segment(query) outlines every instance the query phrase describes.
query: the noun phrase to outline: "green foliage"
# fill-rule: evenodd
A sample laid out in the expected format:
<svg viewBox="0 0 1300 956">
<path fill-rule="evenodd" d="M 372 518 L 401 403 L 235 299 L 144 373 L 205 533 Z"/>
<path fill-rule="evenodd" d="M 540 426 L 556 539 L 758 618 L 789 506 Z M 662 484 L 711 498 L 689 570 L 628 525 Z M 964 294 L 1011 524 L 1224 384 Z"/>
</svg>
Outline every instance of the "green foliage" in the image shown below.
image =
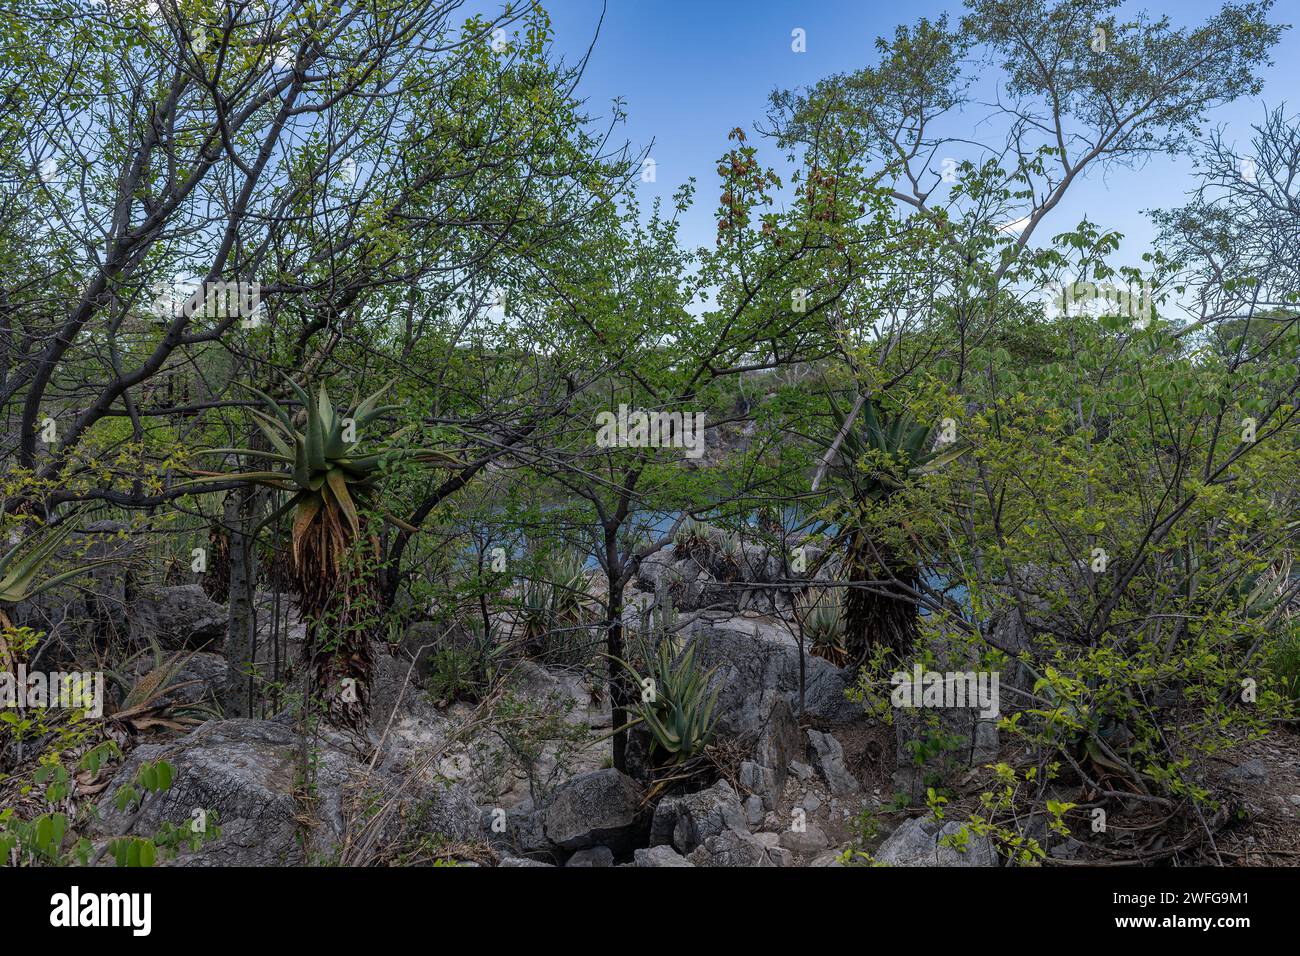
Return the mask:
<svg viewBox="0 0 1300 956">
<path fill-rule="evenodd" d="M 506 691 L 497 702 L 492 715 L 491 733 L 501 742 L 505 765 L 497 771 L 523 775 L 528 782 L 530 797 L 539 805 L 553 788 L 571 775 L 582 752 L 591 742 L 592 732 L 586 724 L 570 718 L 575 700 L 562 692 L 553 692 L 540 699 Z"/>
<path fill-rule="evenodd" d="M 485 698 L 495 685 L 504 665 L 507 648 L 496 640 L 494 635 L 484 633 L 481 623 L 470 623 L 468 641 L 462 645 L 440 647 L 430 651 L 429 674 L 427 681 L 429 699 L 436 704 L 444 707 L 459 701 L 477 702 Z"/>
<path fill-rule="evenodd" d="M 102 562 L 94 562 L 55 573 L 49 573 L 49 566 L 55 562 L 59 551 L 75 528 L 76 522 L 66 517 L 57 527 L 41 526 L 33 530 L 8 550 L 0 554 L 0 604 L 14 604 L 38 595 L 84 574 Z M 4 659 L 0 648 L 0 660 Z"/>
<path fill-rule="evenodd" d="M 1269 653 L 1269 669 L 1273 679 L 1276 683 L 1277 691 L 1290 706 L 1293 714 L 1300 710 L 1300 629 L 1292 627 L 1283 634 L 1271 647 Z"/>
<path fill-rule="evenodd" d="M 221 832 L 216 813 L 210 810 L 196 810 L 190 821 L 180 825 L 165 820 L 158 832 L 150 836 L 123 835 L 110 840 L 106 846 L 118 866 L 131 867 L 152 867 L 160 852 L 172 858 L 184 848 L 196 853 L 205 842 L 219 838 Z M 140 805 L 144 800 L 158 796 L 170 790 L 175 780 L 176 768 L 164 759 L 143 764 L 133 781 L 120 787 L 115 797 L 115 803 L 119 812 L 125 812 Z"/>
<path fill-rule="evenodd" d="M 1046 856 L 1045 851 L 1037 839 L 1024 834 L 1022 824 L 1015 816 L 1017 806 L 1026 802 L 1022 790 L 1033 789 L 1039 778 L 1038 768 L 1032 767 L 1021 774 L 1004 762 L 992 767 L 995 778 L 995 789 L 980 794 L 980 810 L 972 814 L 961 830 L 962 835 L 972 834 L 990 839 L 998 852 L 1011 864 L 1025 866 L 1037 866 Z M 1062 818 L 1065 813 L 1074 808 L 1074 804 L 1048 799 L 1045 804 L 1049 816 L 1048 827 L 1057 834 L 1068 835 L 1069 831 Z"/>
<path fill-rule="evenodd" d="M 785 549 L 781 515 L 794 503 L 815 512 L 844 555 L 836 584 L 800 614 L 814 654 L 861 667 L 851 695 L 872 715 L 889 721 L 888 667 L 957 644 L 979 665 L 1017 671 L 1016 698 L 1001 727 L 1048 781 L 997 770 L 999 787 L 953 842 L 989 834 L 1017 862 L 1032 860 L 1013 823 L 1028 810 L 1060 833 L 1073 822 L 1071 789 L 1096 794 L 1139 793 L 1171 819 L 1202 821 L 1218 804 L 1205 759 L 1293 717 L 1300 684 L 1291 558 L 1296 545 L 1300 324 L 1272 300 L 1265 316 L 1241 296 L 1265 290 L 1249 268 L 1221 272 L 1218 255 L 1280 223 L 1254 250 L 1290 249 L 1295 211 L 1267 185 L 1295 180 L 1263 169 L 1255 206 L 1268 216 L 1241 216 L 1213 195 L 1241 177 L 1207 176 L 1205 200 L 1167 221 L 1183 232 L 1174 246 L 1115 269 L 1120 234 L 1088 221 L 1046 243 L 1041 223 L 1093 166 L 1114 169 L 1185 151 L 1211 107 L 1259 92 L 1262 67 L 1283 30 L 1265 4 L 1227 4 L 1200 27 L 1119 11 L 1111 0 L 967 0 L 967 16 L 923 19 L 877 42 L 862 68 L 773 97 L 770 121 L 790 174 L 776 172 L 741 128 L 733 128 L 717 165 L 716 244 L 691 250 L 679 236 L 695 182 L 645 209 L 629 182 L 633 159 L 608 153 L 573 84 L 581 72 L 551 61 L 551 21 L 538 5 L 505 14 L 512 31 L 501 45 L 490 20 L 423 3 L 304 7 L 277 14 L 273 31 L 250 5 L 217 22 L 206 5 L 185 12 L 211 45 L 202 51 L 184 43 L 174 18 L 55 0 L 52 16 L 0 11 L 0 67 L 9 97 L 0 120 L 0 165 L 18 186 L 0 227 L 0 272 L 17 350 L 5 412 L 24 424 L 18 463 L 0 478 L 0 511 L 32 516 L 72 495 L 191 513 L 206 489 L 233 480 L 273 492 L 268 525 L 291 513 L 295 588 L 308 623 L 315 689 L 364 674 L 400 584 L 442 620 L 511 613 L 528 652 L 549 663 L 587 665 L 590 641 L 622 656 L 623 592 L 655 545 L 664 515 L 708 514 L 720 529 L 745 527 L 749 514 Z M 635 709 L 655 739 L 656 753 L 679 762 L 700 754 L 717 722 L 696 648 L 676 647 L 670 609 L 642 627 L 642 659 L 615 667 L 610 682 L 647 680 L 653 693 Z M 235 274 L 257 262 L 275 321 L 255 330 L 190 317 L 153 323 L 144 300 L 159 275 Z M 587 421 L 613 405 L 709 413 L 711 437 L 744 447 L 686 462 L 680 448 L 593 447 Z M 76 718 L 0 712 L 0 732 L 41 765 L 22 783 L 52 804 L 70 798 L 68 752 L 96 742 Z M 1195 300 L 1204 314 L 1182 327 L 1166 314 L 1140 325 L 1114 310 L 1049 318 L 1031 291 L 1118 279 L 1151 282 L 1162 307 Z M 499 689 L 501 650 L 490 636 L 434 651 L 431 694 L 437 701 L 480 700 Z M 80 572 L 50 570 L 73 523 L 38 529 L 0 558 L 0 602 L 20 601 Z M 469 527 L 537 543 L 536 568 L 509 581 L 457 566 Z M 678 555 L 735 581 L 745 562 L 743 539 L 690 520 L 675 535 Z M 949 140 L 948 121 L 970 110 L 975 67 L 1013 121 L 1006 143 Z M 959 741 L 938 719 L 924 718 L 907 747 L 914 762 L 942 777 Z M 229 394 L 241 375 L 266 382 L 287 370 L 321 381 L 317 394 L 290 380 L 283 401 L 252 390 L 262 407 L 246 412 Z M 24 853 L 57 860 L 72 826 L 56 807 L 30 823 Z M 525 763 L 539 762 L 538 716 L 511 708 L 498 715 Z M 287 77 L 273 47 L 284 43 L 302 61 L 293 70 L 297 100 L 320 108 L 265 110 L 265 94 Z M 216 448 L 237 470 L 193 473 L 188 448 L 242 441 L 224 436 L 257 431 L 261 448 Z M 168 660 L 129 692 L 124 715 L 150 707 L 180 667 Z M 150 227 L 135 232 L 125 259 L 99 247 L 126 210 L 143 208 Z M 415 528 L 388 513 L 395 501 L 446 533 L 403 551 Z M 133 163 L 121 130 L 179 130 Z M 329 399 L 329 378 L 348 374 L 362 395 L 350 419 Z M 59 438 L 37 454 L 31 412 L 59 416 Z M 120 863 L 154 861 L 143 837 L 125 836 L 112 847 Z M 1 631 L 0 667 L 32 649 L 33 634 Z M 405 444 L 398 417 L 424 430 L 412 443 L 471 449 L 463 458 Z M 956 163 L 941 186 L 930 161 L 951 152 L 985 157 Z M 590 590 L 577 554 L 597 555 L 606 586 Z M 60 183 L 39 182 L 32 161 L 54 155 Z M 167 770 L 135 783 L 141 799 L 166 789 Z M 961 438 L 939 448 L 932 423 L 953 419 Z M 837 442 L 828 490 L 808 483 Z M 482 307 L 499 292 L 510 304 L 499 318 Z"/>
<path fill-rule="evenodd" d="M 207 841 L 218 838 L 222 834 L 214 812 L 198 810 L 190 823 L 178 825 L 166 821 L 153 836 L 125 835 L 111 838 L 97 854 L 91 840 L 73 833 L 73 820 L 62 809 L 43 813 L 29 820 L 20 819 L 12 808 L 4 808 L 0 813 L 0 864 L 15 861 L 20 864 L 41 865 L 91 865 L 106 851 L 120 867 L 152 867 L 161 853 L 173 857 L 184 847 L 196 852 Z M 118 811 L 128 812 L 152 795 L 160 795 L 171 789 L 176 769 L 168 762 L 160 760 L 144 763 L 134 780 L 120 787 L 114 799 Z M 46 785 L 45 798 L 49 804 L 62 804 L 71 796 L 69 775 L 60 762 L 42 763 L 33 780 Z M 110 740 L 85 751 L 76 768 L 95 776 L 107 760 L 121 757 L 121 752 Z"/>
</svg>

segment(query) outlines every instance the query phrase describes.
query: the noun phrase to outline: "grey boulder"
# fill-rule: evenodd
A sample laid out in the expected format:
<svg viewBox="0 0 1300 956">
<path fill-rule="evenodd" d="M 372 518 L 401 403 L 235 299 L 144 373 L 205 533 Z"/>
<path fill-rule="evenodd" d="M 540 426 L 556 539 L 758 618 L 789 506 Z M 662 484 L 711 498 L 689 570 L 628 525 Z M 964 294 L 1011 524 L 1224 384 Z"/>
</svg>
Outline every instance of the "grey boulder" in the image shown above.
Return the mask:
<svg viewBox="0 0 1300 956">
<path fill-rule="evenodd" d="M 770 867 L 775 865 L 762 842 L 751 835 L 733 830 L 725 830 L 719 834 L 709 837 L 686 858 L 697 867 Z"/>
<path fill-rule="evenodd" d="M 334 859 L 345 834 L 360 835 L 366 826 L 376 826 L 381 847 L 436 834 L 457 842 L 478 838 L 481 833 L 480 812 L 462 786 L 443 786 L 409 774 L 399 781 L 383 773 L 368 775 L 366 765 L 331 737 L 311 741 L 314 775 L 310 825 L 305 825 L 300 780 L 301 739 L 290 725 L 272 721 L 233 719 L 209 721 L 191 733 L 166 744 L 147 744 L 134 749 L 100 800 L 101 817 L 94 826 L 99 837 L 156 833 L 166 823 L 189 827 L 199 811 L 219 825 L 221 834 L 196 851 L 185 850 L 173 861 L 179 865 L 273 866 L 323 862 Z M 120 788 L 133 784 L 143 764 L 164 759 L 175 769 L 171 788 L 145 798 L 139 818 L 132 823 L 133 809 L 119 810 L 114 799 Z M 390 815 L 365 815 L 364 808 L 388 802 L 395 808 Z"/>
<path fill-rule="evenodd" d="M 929 817 L 919 817 L 907 820 L 884 841 L 875 855 L 876 862 L 884 865 L 906 867 L 942 866 L 947 867 L 998 866 L 996 854 L 988 838 L 969 833 L 964 851 L 940 844 L 941 839 L 957 835 L 963 826 L 954 821 L 943 824 Z"/>
<path fill-rule="evenodd" d="M 614 863 L 614 855 L 608 847 L 598 846 L 580 850 L 574 853 L 564 865 L 570 867 L 612 867 Z"/>
<path fill-rule="evenodd" d="M 794 713 L 799 704 L 799 645 L 786 628 L 761 620 L 736 617 L 721 621 L 695 620 L 690 627 L 690 639 L 700 647 L 701 664 L 717 668 L 714 686 L 720 690 L 717 705 L 720 731 L 726 735 L 756 740 L 768 724 L 774 702 L 780 697 Z M 861 708 L 847 700 L 843 694 L 852 681 L 852 673 L 814 655 L 805 655 L 805 708 L 807 715 L 839 724 L 863 717 Z"/>
<path fill-rule="evenodd" d="M 794 853 L 802 855 L 815 855 L 827 847 L 828 841 L 822 830 L 814 824 L 808 822 L 805 827 L 799 830 L 791 829 L 780 834 L 780 845 Z"/>
<path fill-rule="evenodd" d="M 543 812 L 542 821 L 546 838 L 553 844 L 565 850 L 576 850 L 601 844 L 617 851 L 630 850 L 644 833 L 649 822 L 649 814 L 642 808 L 643 790 L 634 780 L 615 769 L 605 769 L 581 774 L 567 781 L 552 794 Z"/>
<path fill-rule="evenodd" d="M 709 837 L 717 835 L 728 829 L 749 832 L 740 798 L 727 781 L 721 781 L 706 790 L 678 797 L 667 797 L 660 801 L 654 813 L 651 835 L 651 845 L 670 844 L 683 854 L 691 852 Z"/>
<path fill-rule="evenodd" d="M 634 865 L 638 867 L 694 867 L 692 863 L 676 852 L 670 845 L 658 845 L 648 848 L 637 848 L 634 853 Z"/>
<path fill-rule="evenodd" d="M 197 583 L 148 589 L 132 602 L 128 613 L 130 638 L 138 645 L 156 644 L 162 650 L 200 650 L 224 640 L 228 616 L 225 606 L 213 602 Z"/>
</svg>

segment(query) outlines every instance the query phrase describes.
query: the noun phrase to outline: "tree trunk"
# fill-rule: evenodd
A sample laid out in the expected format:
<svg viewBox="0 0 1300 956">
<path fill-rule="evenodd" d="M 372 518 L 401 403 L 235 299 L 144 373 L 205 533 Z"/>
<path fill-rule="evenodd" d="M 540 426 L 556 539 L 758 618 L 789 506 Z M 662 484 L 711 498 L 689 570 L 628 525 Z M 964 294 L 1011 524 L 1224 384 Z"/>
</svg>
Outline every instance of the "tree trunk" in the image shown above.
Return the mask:
<svg viewBox="0 0 1300 956">
<path fill-rule="evenodd" d="M 296 555 L 291 564 L 293 588 L 306 628 L 305 654 L 311 685 L 307 690 L 308 697 L 324 708 L 328 721 L 335 726 L 362 730 L 368 717 L 374 654 L 370 629 L 375 626 L 381 601 L 379 583 L 373 569 L 380 556 L 378 540 L 362 525 L 360 538 L 355 538 L 337 513 L 322 507 L 299 539 Z M 356 553 L 362 548 L 368 549 L 368 556 Z"/>
<path fill-rule="evenodd" d="M 612 738 L 612 766 L 623 773 L 627 773 L 627 732 L 624 726 L 627 722 L 630 701 L 625 674 L 619 660 L 624 658 L 623 625 L 623 598 L 625 583 L 622 573 L 622 565 L 617 548 L 617 528 L 606 530 L 607 617 L 605 622 L 612 724 L 614 731 Z"/>
<path fill-rule="evenodd" d="M 226 717 L 253 717 L 255 690 L 253 678 L 256 617 L 255 599 L 257 576 L 256 543 L 251 534 L 257 522 L 261 497 L 256 488 L 250 486 L 227 492 L 223 507 L 223 522 L 229 544 L 228 626 L 225 647 L 227 669 L 221 701 Z"/>
<path fill-rule="evenodd" d="M 874 647 L 883 645 L 889 648 L 897 662 L 904 663 L 913 650 L 919 627 L 917 605 L 907 597 L 894 597 L 861 587 L 848 587 L 845 602 L 845 647 L 853 667 L 865 662 Z M 846 564 L 849 582 L 875 581 L 880 582 L 897 581 L 914 589 L 919 579 L 917 569 L 894 555 L 891 549 L 871 542 L 863 531 L 856 531 L 851 535 Z"/>
<path fill-rule="evenodd" d="M 611 715 L 615 731 L 612 742 L 612 759 L 614 768 L 625 773 L 627 769 L 626 751 L 627 747 L 627 731 L 624 726 L 629 718 L 629 700 L 625 678 L 621 666 L 614 660 L 609 660 L 610 673 Z M 607 652 L 611 658 L 622 658 L 624 653 L 621 616 L 622 612 L 621 594 L 617 603 L 611 602 L 611 620 L 608 626 L 607 639 Z"/>
</svg>

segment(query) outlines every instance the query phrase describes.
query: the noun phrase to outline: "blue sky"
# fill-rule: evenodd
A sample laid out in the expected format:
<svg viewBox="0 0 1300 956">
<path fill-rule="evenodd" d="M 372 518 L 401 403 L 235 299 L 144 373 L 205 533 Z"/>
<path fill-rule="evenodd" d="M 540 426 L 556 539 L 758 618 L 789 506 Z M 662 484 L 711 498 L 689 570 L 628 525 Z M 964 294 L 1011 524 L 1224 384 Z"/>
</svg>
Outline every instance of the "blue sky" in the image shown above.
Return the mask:
<svg viewBox="0 0 1300 956">
<path fill-rule="evenodd" d="M 914 0 L 908 4 L 852 0 L 610 0 L 581 90 L 593 115 L 608 116 L 610 100 L 621 95 L 629 112 L 623 135 L 636 147 L 652 144 L 658 181 L 640 185 L 643 197 L 668 196 L 692 174 L 700 184 L 696 205 L 684 223 L 683 239 L 691 245 L 711 243 L 716 193 L 715 161 L 727 147 L 726 132 L 737 125 L 750 130 L 764 115 L 770 90 L 804 86 L 832 73 L 850 71 L 875 61 L 874 39 L 922 16 L 961 15 L 961 4 Z M 1133 262 L 1147 247 L 1153 232 L 1142 209 L 1180 204 L 1191 183 L 1187 159 L 1158 157 L 1141 170 L 1115 170 L 1106 178 L 1097 173 L 1078 185 L 1048 223 L 1048 236 L 1074 225 L 1084 214 L 1105 227 L 1119 230 L 1127 236 L 1122 258 Z M 1300 111 L 1300 33 L 1285 31 L 1259 100 L 1236 102 L 1211 114 L 1211 125 L 1223 124 L 1242 146 L 1249 140 L 1249 125 L 1262 119 L 1265 104 L 1275 106 L 1290 98 L 1290 112 Z M 556 28 L 556 50 L 573 59 L 586 51 L 603 9 L 600 0 L 551 0 L 546 5 Z M 1176 25 L 1194 26 L 1213 14 L 1219 5 L 1207 0 L 1178 0 L 1177 4 L 1129 4 L 1126 9 L 1168 12 Z M 1282 0 L 1272 12 L 1274 22 L 1300 21 L 1300 1 Z M 807 32 L 807 53 L 791 52 L 791 31 L 798 26 Z M 775 166 L 780 158 L 774 147 L 760 154 Z"/>
</svg>

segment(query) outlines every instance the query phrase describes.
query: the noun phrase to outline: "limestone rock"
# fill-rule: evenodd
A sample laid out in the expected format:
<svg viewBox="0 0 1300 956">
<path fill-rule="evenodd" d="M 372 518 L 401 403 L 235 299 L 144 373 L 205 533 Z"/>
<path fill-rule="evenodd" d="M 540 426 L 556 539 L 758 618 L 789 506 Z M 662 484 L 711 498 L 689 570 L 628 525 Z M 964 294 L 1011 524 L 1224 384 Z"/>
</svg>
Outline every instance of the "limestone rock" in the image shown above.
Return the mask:
<svg viewBox="0 0 1300 956">
<path fill-rule="evenodd" d="M 748 832 L 748 826 L 739 797 L 727 781 L 720 781 L 713 786 L 697 793 L 663 799 L 655 809 L 650 840 L 655 845 L 670 843 L 681 853 L 686 854 L 691 852 L 709 837 L 717 835 L 727 829 Z"/>
<path fill-rule="evenodd" d="M 843 750 L 839 740 L 832 735 L 809 729 L 806 734 L 810 745 L 811 759 L 827 784 L 831 793 L 838 796 L 856 793 L 860 789 L 858 781 L 845 765 Z"/>
<path fill-rule="evenodd" d="M 641 808 L 643 789 L 633 780 L 615 769 L 605 769 L 578 775 L 562 785 L 551 795 L 543 812 L 543 826 L 547 839 L 560 848 L 574 850 L 601 844 L 620 850 L 631 849 L 646 829 L 650 819 Z"/>
<path fill-rule="evenodd" d="M 634 855 L 635 867 L 691 867 L 695 865 L 676 852 L 670 845 L 658 845 L 648 848 L 639 848 L 635 850 Z"/>
</svg>

